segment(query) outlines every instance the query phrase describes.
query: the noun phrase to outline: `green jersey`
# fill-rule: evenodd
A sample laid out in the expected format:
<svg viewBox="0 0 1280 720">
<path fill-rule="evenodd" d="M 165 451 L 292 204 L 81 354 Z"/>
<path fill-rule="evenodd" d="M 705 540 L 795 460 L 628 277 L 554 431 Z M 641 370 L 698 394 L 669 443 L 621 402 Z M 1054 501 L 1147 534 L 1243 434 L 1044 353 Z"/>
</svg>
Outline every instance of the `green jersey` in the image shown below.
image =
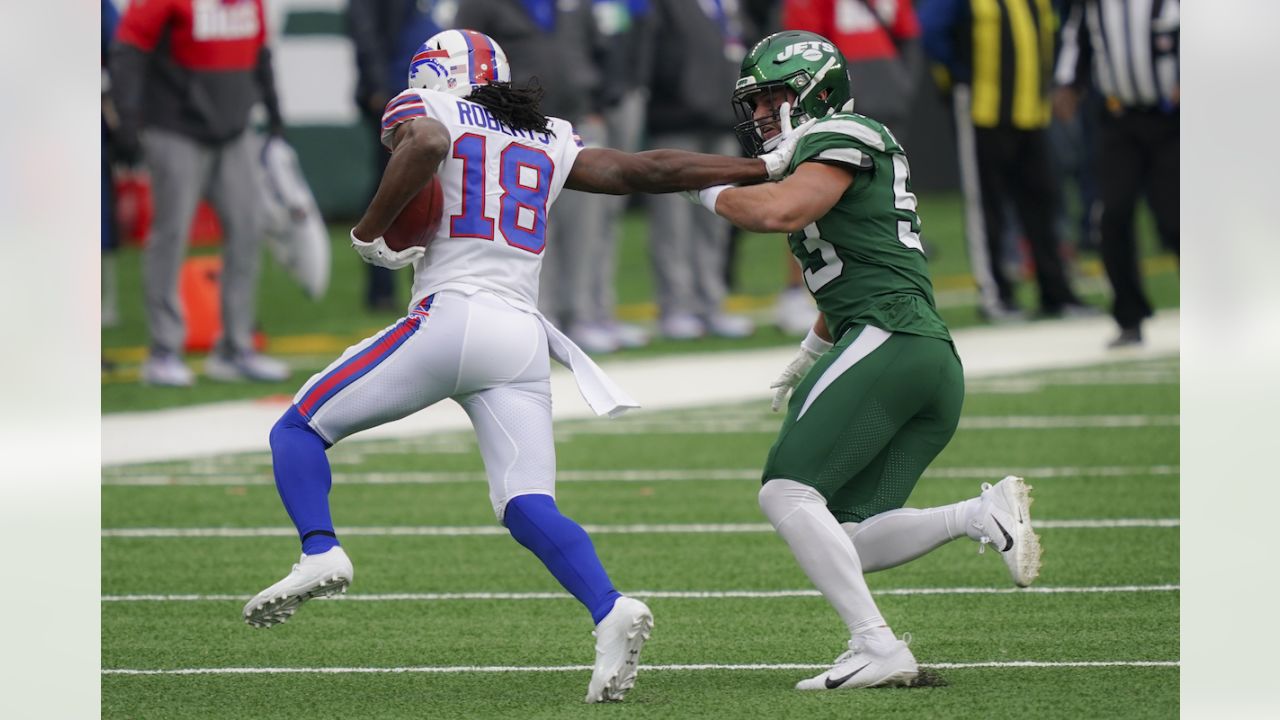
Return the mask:
<svg viewBox="0 0 1280 720">
<path fill-rule="evenodd" d="M 819 120 L 799 142 L 791 164 L 792 173 L 804 161 L 835 163 L 854 169 L 854 181 L 828 213 L 814 223 L 788 236 L 789 246 L 803 269 L 804 279 L 825 319 L 833 338 L 837 339 L 853 325 L 871 324 L 888 331 L 952 340 L 937 311 L 920 237 L 920 221 L 916 211 L 917 199 L 911 191 L 907 158 L 890 131 L 874 119 L 853 113 L 838 113 Z"/>
</svg>

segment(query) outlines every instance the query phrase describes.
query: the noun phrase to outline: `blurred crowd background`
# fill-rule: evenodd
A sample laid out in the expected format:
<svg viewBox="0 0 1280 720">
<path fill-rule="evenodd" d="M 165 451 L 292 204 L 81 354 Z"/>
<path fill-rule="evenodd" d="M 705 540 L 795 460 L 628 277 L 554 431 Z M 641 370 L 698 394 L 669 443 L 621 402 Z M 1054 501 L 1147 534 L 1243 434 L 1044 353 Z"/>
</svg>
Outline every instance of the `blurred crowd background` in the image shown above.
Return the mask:
<svg viewBox="0 0 1280 720">
<path fill-rule="evenodd" d="M 103 0 L 103 325 L 111 328 L 129 294 L 142 296 L 147 337 L 139 375 L 144 384 L 182 387 L 196 382 L 185 354 L 208 351 L 204 374 L 215 380 L 285 381 L 290 366 L 266 354 L 258 303 L 266 247 L 312 299 L 338 292 L 371 313 L 402 313 L 409 277 L 369 266 L 331 287 L 329 257 L 370 198 L 389 155 L 376 141 L 384 103 L 405 87 L 407 62 L 419 43 L 442 28 L 467 27 L 493 36 L 507 52 L 517 84 L 535 78 L 544 89 L 544 112 L 571 120 L 586 144 L 631 150 L 665 147 L 738 154 L 729 98 L 741 59 L 753 42 L 780 29 L 807 29 L 831 39 L 847 58 L 856 110 L 888 125 L 909 153 L 914 191 L 921 195 L 925 247 L 932 254 L 929 202 L 956 205 L 964 267 L 976 292 L 974 319 L 997 324 L 1110 312 L 1117 332 L 1098 341 L 1121 347 L 1142 343 L 1141 322 L 1151 315 L 1134 224 L 1138 206 L 1148 204 L 1161 247 L 1176 260 L 1178 245 L 1179 0 L 350 0 Z M 744 239 L 724 222 L 677 196 L 612 198 L 565 191 L 551 216 L 542 290 L 542 310 L 589 352 L 606 353 L 658 343 L 803 334 L 816 312 L 782 243 L 765 260 L 770 278 L 767 312 L 743 312 L 729 301 L 741 283 Z M 641 223 L 654 313 L 643 319 L 619 313 L 618 287 L 636 270 L 618 257 L 622 236 Z M 1079 260 L 1097 255 L 1102 261 L 1108 297 L 1091 306 L 1077 287 Z M 117 250 L 142 246 L 137 282 L 117 282 Z M 185 257 L 191 245 L 219 247 L 215 259 Z"/>
</svg>

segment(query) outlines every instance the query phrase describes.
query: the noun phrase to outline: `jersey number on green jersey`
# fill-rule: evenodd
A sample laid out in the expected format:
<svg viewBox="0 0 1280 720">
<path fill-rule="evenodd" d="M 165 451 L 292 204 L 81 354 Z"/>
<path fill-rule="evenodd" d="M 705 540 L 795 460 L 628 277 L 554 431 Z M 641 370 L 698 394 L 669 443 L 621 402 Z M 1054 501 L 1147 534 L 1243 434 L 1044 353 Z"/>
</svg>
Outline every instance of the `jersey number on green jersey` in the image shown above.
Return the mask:
<svg viewBox="0 0 1280 720">
<path fill-rule="evenodd" d="M 839 276 L 843 270 L 843 264 L 832 244 L 822 239 L 816 222 L 804 227 L 805 239 L 802 246 L 810 253 L 802 261 L 805 282 L 811 293 L 816 293 L 819 289 Z M 911 219 L 897 221 L 898 240 L 908 248 L 924 252 L 919 235 L 920 222 L 917 212 L 917 197 L 907 189 L 910 171 L 906 155 L 896 154 L 892 156 L 894 172 L 893 185 L 896 209 L 910 214 Z"/>
<path fill-rule="evenodd" d="M 923 246 L 919 236 L 920 220 L 917 212 L 917 197 L 907 189 L 910 172 L 908 161 L 905 155 L 895 154 L 892 158 L 894 169 L 894 179 L 895 209 L 905 211 L 910 214 L 911 220 L 899 220 L 897 224 L 899 241 L 908 248 L 924 252 Z"/>
</svg>

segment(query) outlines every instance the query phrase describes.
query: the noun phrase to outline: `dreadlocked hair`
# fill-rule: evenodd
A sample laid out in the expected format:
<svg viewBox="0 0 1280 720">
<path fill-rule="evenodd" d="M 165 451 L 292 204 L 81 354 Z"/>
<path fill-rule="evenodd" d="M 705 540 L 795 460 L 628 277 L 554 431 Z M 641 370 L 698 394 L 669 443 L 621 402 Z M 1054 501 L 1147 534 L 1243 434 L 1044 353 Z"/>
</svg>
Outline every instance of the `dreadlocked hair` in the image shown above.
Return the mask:
<svg viewBox="0 0 1280 720">
<path fill-rule="evenodd" d="M 549 118 L 540 112 L 539 105 L 545 91 L 532 79 L 523 87 L 515 87 L 512 83 L 495 81 L 476 86 L 466 98 L 483 106 L 497 119 L 512 129 L 519 130 L 551 133 Z"/>
</svg>

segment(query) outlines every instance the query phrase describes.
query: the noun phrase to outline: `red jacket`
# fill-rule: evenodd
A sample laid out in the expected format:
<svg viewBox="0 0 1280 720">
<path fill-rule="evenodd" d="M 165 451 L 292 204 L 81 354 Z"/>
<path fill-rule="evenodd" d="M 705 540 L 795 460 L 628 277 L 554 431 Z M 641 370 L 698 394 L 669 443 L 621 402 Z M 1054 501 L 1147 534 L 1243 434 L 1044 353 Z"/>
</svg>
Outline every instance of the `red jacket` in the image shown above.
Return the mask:
<svg viewBox="0 0 1280 720">
<path fill-rule="evenodd" d="M 782 24 L 785 29 L 810 31 L 826 37 L 836 45 L 850 63 L 874 59 L 896 58 L 898 54 L 895 43 L 920 37 L 920 29 L 912 0 L 784 0 Z"/>
<path fill-rule="evenodd" d="M 273 125 L 281 123 L 267 44 L 262 0 L 132 0 L 121 21 L 112 53 L 112 77 L 122 121 L 134 128 L 151 126 L 174 131 L 204 142 L 221 142 L 239 135 L 247 125 L 250 109 L 260 99 L 265 102 Z"/>
<path fill-rule="evenodd" d="M 804 30 L 817 33 L 831 40 L 846 58 L 852 91 L 857 101 L 856 111 L 903 129 L 922 62 L 919 45 L 920 26 L 911 0 L 784 0 L 782 24 L 787 30 Z"/>
</svg>

